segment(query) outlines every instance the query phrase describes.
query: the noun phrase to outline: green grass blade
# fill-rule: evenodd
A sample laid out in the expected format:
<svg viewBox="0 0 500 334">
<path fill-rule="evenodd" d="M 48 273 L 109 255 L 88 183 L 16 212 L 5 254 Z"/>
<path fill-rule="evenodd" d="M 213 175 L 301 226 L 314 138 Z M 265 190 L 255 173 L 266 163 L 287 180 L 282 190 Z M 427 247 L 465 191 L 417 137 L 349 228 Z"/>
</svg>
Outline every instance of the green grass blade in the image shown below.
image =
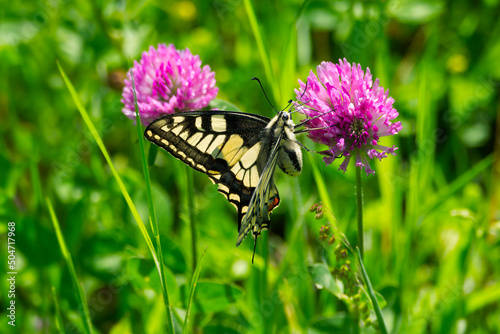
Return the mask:
<svg viewBox="0 0 500 334">
<path fill-rule="evenodd" d="M 136 126 L 141 156 L 141 160 L 142 166 L 146 187 L 147 200 L 148 204 L 148 208 L 150 219 L 151 229 L 154 236 L 158 235 L 158 228 L 156 219 L 156 215 L 152 198 L 151 184 L 149 170 L 147 163 L 147 160 L 145 152 L 143 136 L 142 125 L 139 114 L 139 110 L 135 86 L 134 76 L 133 71 L 131 74 L 132 88 L 134 99 L 135 110 L 136 116 Z"/>
<path fill-rule="evenodd" d="M 158 226 L 153 201 L 151 186 L 151 182 L 147 159 L 145 151 L 143 133 L 140 119 L 135 86 L 134 75 L 135 74 L 131 73 L 132 87 L 134 98 L 136 117 L 136 127 L 140 149 L 142 166 L 146 188 L 148 207 L 151 229 L 155 238 L 156 248 L 156 255 L 158 259 L 159 267 L 160 283 L 167 316 L 167 325 L 171 334 L 175 333 L 173 325 L 172 309 L 171 309 L 164 268 L 163 256 Z"/>
<path fill-rule="evenodd" d="M 492 153 L 486 157 L 456 179 L 445 187 L 440 190 L 429 202 L 431 202 L 422 209 L 422 213 L 420 217 L 424 217 L 437 207 L 442 203 L 448 199 L 457 191 L 463 187 L 470 182 L 482 172 L 488 168 L 493 164 L 494 157 L 494 153 Z"/>
<path fill-rule="evenodd" d="M 47 206 L 53 225 L 54 229 L 56 233 L 57 239 L 60 246 L 63 257 L 68 267 L 70 274 L 71 279 L 74 287 L 77 292 L 77 300 L 80 306 L 80 310 L 82 318 L 84 328 L 86 333 L 92 333 L 92 325 L 88 308 L 88 306 L 83 286 L 79 283 L 78 279 L 72 260 L 71 256 L 68 250 L 61 232 L 59 224 L 51 203 L 47 197 L 46 202 Z"/>
<path fill-rule="evenodd" d="M 427 194 L 428 189 L 432 189 L 429 177 L 434 166 L 430 166 L 434 158 L 434 154 L 427 154 L 425 150 L 434 151 L 423 147 L 423 143 L 430 139 L 431 144 L 435 142 L 433 138 L 427 139 L 430 133 L 434 134 L 433 128 L 430 97 L 428 90 L 430 77 L 427 59 L 425 58 L 421 60 L 418 69 L 418 102 L 416 117 L 416 142 L 415 154 L 421 154 L 422 160 L 417 163 L 410 163 L 409 185 L 407 195 L 407 209 L 405 221 L 405 234 L 403 242 L 402 255 L 400 259 L 400 277 L 402 290 L 401 297 L 404 308 L 410 307 L 408 303 L 413 297 L 413 292 L 409 287 L 409 283 L 415 274 L 415 269 L 412 245 L 418 217 Z"/>
<path fill-rule="evenodd" d="M 59 304 L 57 297 L 56 291 L 54 286 L 51 287 L 54 302 L 55 312 L 54 318 L 55 326 L 57 330 L 58 333 L 64 333 L 63 328 L 62 316 L 61 316 Z"/>
<path fill-rule="evenodd" d="M 182 333 L 188 333 L 188 321 L 194 295 L 196 287 L 199 277 L 201 269 L 201 264 L 203 259 L 206 252 L 206 248 L 200 257 L 200 258 L 194 271 L 191 282 L 190 289 L 189 297 L 184 321 Z"/>
<path fill-rule="evenodd" d="M 64 71 L 57 61 L 57 66 L 77 108 L 86 124 L 109 166 L 111 171 L 117 182 L 127 204 L 147 244 L 156 266 L 161 280 L 162 280 L 161 271 L 162 273 L 162 266 L 157 257 L 153 244 L 145 226 L 134 204 L 113 164 L 109 155 L 99 135 L 86 110 L 81 104 L 80 100 L 73 86 L 67 77 Z M 168 305 L 167 309 L 171 309 L 171 305 Z"/>
<path fill-rule="evenodd" d="M 305 0 L 302 4 L 295 18 L 295 23 L 291 28 L 288 34 L 286 42 L 281 56 L 280 77 L 281 79 L 279 83 L 280 92 L 280 96 L 287 100 L 290 98 L 295 98 L 293 89 L 298 86 L 297 77 L 297 31 L 300 18 L 301 18 L 310 2 L 310 0 Z"/>
<path fill-rule="evenodd" d="M 465 303 L 465 314 L 468 315 L 474 312 L 476 312 L 482 308 L 487 306 L 491 304 L 497 304 L 500 299 L 500 282 L 495 284 L 487 287 L 483 290 L 476 291 L 471 293 L 470 295 L 466 296 Z"/>
<path fill-rule="evenodd" d="M 108 153 L 97 131 L 84 107 L 83 107 L 75 90 L 59 63 L 57 63 L 58 68 L 69 91 L 77 108 L 86 124 L 109 166 L 112 173 L 115 178 L 132 214 L 138 225 L 145 239 L 150 250 L 154 255 L 154 248 L 146 229 L 134 204 L 114 166 Z"/>
<path fill-rule="evenodd" d="M 360 252 L 358 247 L 356 247 L 356 255 L 361 271 L 363 278 L 367 286 L 369 296 L 374 308 L 380 329 L 381 333 L 388 334 L 388 333 L 383 316 L 382 312 L 378 303 L 377 298 L 370 281 L 367 273 L 364 267 Z"/>
<path fill-rule="evenodd" d="M 275 79 L 273 74 L 271 61 L 267 49 L 264 45 L 263 37 L 259 26 L 251 0 L 244 0 L 245 9 L 257 44 L 264 68 L 267 80 L 271 87 L 275 101 L 281 101 L 280 91 L 278 87 Z"/>
</svg>

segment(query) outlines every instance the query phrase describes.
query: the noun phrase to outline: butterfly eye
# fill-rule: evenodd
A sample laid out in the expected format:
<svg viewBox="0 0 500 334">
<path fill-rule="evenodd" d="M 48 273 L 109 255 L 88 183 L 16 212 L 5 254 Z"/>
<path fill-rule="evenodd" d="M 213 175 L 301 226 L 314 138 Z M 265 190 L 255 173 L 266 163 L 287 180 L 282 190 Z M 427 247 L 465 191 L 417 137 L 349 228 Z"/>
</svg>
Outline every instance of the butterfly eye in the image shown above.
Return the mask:
<svg viewBox="0 0 500 334">
<path fill-rule="evenodd" d="M 283 114 L 283 119 L 286 121 L 290 120 L 289 119 L 289 113 L 285 112 Z"/>
</svg>

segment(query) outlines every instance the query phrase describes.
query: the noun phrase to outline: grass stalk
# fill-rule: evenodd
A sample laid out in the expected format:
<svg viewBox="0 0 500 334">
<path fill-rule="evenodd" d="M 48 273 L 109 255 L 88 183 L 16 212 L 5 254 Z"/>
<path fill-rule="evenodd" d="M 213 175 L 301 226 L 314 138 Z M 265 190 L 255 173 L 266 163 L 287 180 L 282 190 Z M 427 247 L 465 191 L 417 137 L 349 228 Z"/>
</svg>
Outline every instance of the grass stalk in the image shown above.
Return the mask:
<svg viewBox="0 0 500 334">
<path fill-rule="evenodd" d="M 54 302 L 54 309 L 55 307 L 54 313 L 55 311 L 54 318 L 54 324 L 57 331 L 57 333 L 64 333 L 63 329 L 63 325 L 62 318 L 60 311 L 59 302 L 57 298 L 57 294 L 54 286 L 52 286 L 51 289 Z"/>
<path fill-rule="evenodd" d="M 66 75 L 59 63 L 57 61 L 57 65 L 61 75 L 69 91 L 76 106 L 93 137 L 96 142 L 109 166 L 110 170 L 118 184 L 124 198 L 138 226 L 152 256 L 159 274 L 160 280 L 164 280 L 161 274 L 162 270 L 162 267 L 156 255 L 156 252 L 150 237 L 144 224 L 133 202 L 113 164 L 105 146 L 86 110 L 82 105 L 78 96 L 72 84 Z M 170 320 L 172 317 L 172 309 L 169 303 L 166 307 L 166 311 Z M 173 325 L 169 328 L 173 334 Z"/>
<path fill-rule="evenodd" d="M 185 208 L 187 215 L 186 215 L 190 229 L 191 238 L 192 256 L 192 271 L 194 276 L 197 266 L 197 241 L 195 224 L 194 213 L 195 208 L 194 207 L 194 178 L 193 171 L 189 166 L 184 166 L 185 170 L 187 185 L 187 189 L 185 197 Z"/>
<path fill-rule="evenodd" d="M 199 277 L 201 269 L 201 264 L 203 260 L 204 256 L 206 252 L 206 248 L 202 254 L 193 273 L 193 274 L 190 287 L 189 297 L 187 305 L 185 317 L 182 332 L 183 334 L 186 333 L 186 334 L 190 332 L 188 329 L 188 322 L 195 291 L 196 287 Z"/>
<path fill-rule="evenodd" d="M 440 205 L 444 202 L 452 197 L 455 193 L 466 185 L 471 182 L 481 173 L 488 169 L 494 162 L 494 154 L 492 153 L 487 156 L 477 163 L 466 172 L 462 174 L 446 186 L 441 189 L 426 203 L 421 210 L 420 215 L 421 218 L 418 220 L 419 224 L 424 217 L 429 214 Z"/>
<path fill-rule="evenodd" d="M 161 286 L 163 299 L 167 314 L 167 323 L 170 333 L 174 334 L 173 319 L 167 286 L 165 273 L 164 269 L 162 248 L 153 200 L 151 186 L 151 182 L 147 159 L 144 144 L 143 132 L 140 119 L 135 86 L 134 76 L 132 71 L 131 75 L 136 117 L 136 126 L 140 150 L 142 167 L 145 181 L 149 215 L 151 229 L 155 240 L 156 248 L 156 255 L 158 259 L 160 280 L 160 284 Z"/>
<path fill-rule="evenodd" d="M 275 101 L 280 101 L 280 91 L 277 85 L 275 78 L 273 74 L 272 66 L 270 58 L 267 47 L 265 47 L 263 37 L 256 16 L 254 8 L 252 4 L 251 0 L 244 0 L 244 3 L 246 11 L 250 24 L 261 58 L 268 83 L 271 85 Z"/>
<path fill-rule="evenodd" d="M 250 283 L 251 281 L 251 286 L 249 289 L 249 298 L 248 302 L 253 308 L 253 312 L 258 315 L 261 316 L 263 321 L 260 328 L 254 327 L 253 332 L 258 333 L 268 333 L 268 327 L 271 325 L 267 319 L 268 314 L 264 314 L 261 310 L 265 309 L 264 300 L 267 295 L 268 287 L 267 275 L 268 269 L 268 233 L 264 232 L 258 237 L 256 254 L 263 259 L 263 264 L 261 268 L 255 264 L 252 265 L 251 276 Z"/>
<path fill-rule="evenodd" d="M 85 333 L 89 334 L 93 332 L 92 328 L 92 324 L 89 311 L 85 293 L 83 286 L 79 282 L 70 253 L 67 248 L 64 238 L 61 232 L 59 223 L 52 206 L 50 200 L 46 197 L 46 202 L 47 206 L 53 225 L 59 245 L 61 249 L 62 254 L 68 268 L 73 286 L 77 293 L 76 295 L 78 303 L 80 306 L 79 310 L 81 314 L 84 329 Z"/>
</svg>

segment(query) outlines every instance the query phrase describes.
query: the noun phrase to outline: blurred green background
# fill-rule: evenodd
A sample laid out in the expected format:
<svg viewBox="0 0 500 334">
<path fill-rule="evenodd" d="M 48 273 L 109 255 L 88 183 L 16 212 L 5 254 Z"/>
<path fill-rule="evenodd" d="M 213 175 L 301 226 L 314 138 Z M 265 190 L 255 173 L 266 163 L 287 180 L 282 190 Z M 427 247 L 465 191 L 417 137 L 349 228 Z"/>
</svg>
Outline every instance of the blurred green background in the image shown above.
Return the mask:
<svg viewBox="0 0 500 334">
<path fill-rule="evenodd" d="M 384 298 L 383 311 L 388 328 L 393 333 L 500 333 L 500 243 L 499 238 L 500 116 L 500 6 L 497 0 L 471 1 L 280 1 L 251 3 L 245 0 L 187 1 L 89 1 L 45 0 L 36 2 L 0 1 L 0 130 L 0 218 L 2 274 L 7 272 L 7 222 L 16 222 L 16 329 L 7 324 L 7 280 L 1 279 L 0 332 L 56 332 L 56 315 L 60 315 L 64 333 L 83 332 L 79 304 L 46 207 L 45 197 L 52 202 L 79 279 L 85 290 L 95 333 L 157 333 L 165 330 L 165 313 L 156 272 L 148 249 L 103 156 L 78 112 L 55 64 L 58 60 L 75 87 L 148 229 L 148 211 L 136 128 L 121 112 L 121 84 L 130 60 L 139 60 L 142 52 L 161 43 L 174 43 L 178 49 L 188 48 L 215 71 L 220 99 L 228 100 L 242 110 L 268 116 L 274 113 L 252 77 L 259 76 L 277 109 L 294 97 L 293 89 L 321 62 L 344 58 L 368 68 L 393 97 L 404 129 L 396 137 L 382 139 L 382 144 L 399 146 L 398 155 L 373 164 L 377 174 L 364 177 L 365 265 L 375 290 Z M 326 217 L 317 221 L 307 208 L 321 199 L 318 184 L 324 182 L 332 204 L 331 210 L 350 243 L 356 245 L 356 213 L 353 166 L 344 174 L 337 170 L 338 162 L 325 168 L 320 156 L 306 155 L 303 175 L 293 179 L 278 171 L 277 180 L 282 202 L 273 215 L 269 241 L 269 262 L 263 263 L 261 246 L 254 265 L 250 264 L 253 244 L 250 237 L 236 249 L 236 212 L 205 176 L 196 172 L 194 184 L 198 254 L 207 248 L 191 315 L 192 333 L 357 333 L 351 303 L 320 284 L 310 267 L 313 263 L 332 269 L 337 265 L 332 248 L 319 240 L 318 232 Z M 160 151 L 151 172 L 154 198 L 160 229 L 170 297 L 176 313 L 183 320 L 192 268 L 191 241 L 183 199 L 186 194 L 184 165 Z M 300 140 L 311 148 L 321 149 L 303 135 Z M 248 17 L 254 8 L 257 25 L 253 27 Z M 364 325 L 359 332 L 375 333 L 374 327 Z M 260 51 L 255 37 L 258 30 L 264 46 Z"/>
</svg>

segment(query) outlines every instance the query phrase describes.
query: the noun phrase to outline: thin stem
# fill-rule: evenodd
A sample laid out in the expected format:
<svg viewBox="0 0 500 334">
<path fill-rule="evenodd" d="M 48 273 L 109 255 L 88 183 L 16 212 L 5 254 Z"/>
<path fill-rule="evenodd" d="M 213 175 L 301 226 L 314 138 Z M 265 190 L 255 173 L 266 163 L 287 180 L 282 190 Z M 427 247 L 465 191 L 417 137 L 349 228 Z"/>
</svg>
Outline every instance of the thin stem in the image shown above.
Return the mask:
<svg viewBox="0 0 500 334">
<path fill-rule="evenodd" d="M 363 226 L 363 196 L 361 176 L 361 168 L 355 168 L 356 172 L 356 194 L 357 216 L 357 234 L 358 246 L 360 250 L 361 258 L 364 258 L 364 249 Z"/>
<path fill-rule="evenodd" d="M 257 251 L 258 257 L 256 257 L 256 261 L 252 266 L 252 270 L 250 282 L 251 287 L 249 290 L 248 298 L 249 305 L 253 306 L 253 312 L 258 315 L 262 316 L 267 319 L 268 314 L 263 312 L 266 308 L 263 301 L 266 300 L 268 291 L 268 282 L 267 278 L 268 266 L 268 259 L 269 255 L 268 248 L 269 247 L 268 240 L 268 233 L 263 233 L 258 237 L 257 246 Z M 270 326 L 272 325 L 268 319 L 263 322 L 259 322 L 258 324 L 254 324 L 253 332 L 265 334 L 270 332 Z"/>
<path fill-rule="evenodd" d="M 261 304 L 260 305 L 261 309 L 265 309 L 263 303 L 267 296 L 268 290 L 268 281 L 267 277 L 268 273 L 269 257 L 269 237 L 268 233 L 264 233 L 266 234 L 261 236 L 262 241 L 260 245 L 261 247 L 261 253 L 264 260 L 264 266 L 261 273 L 260 278 L 260 290 L 261 296 L 260 300 Z M 264 333 L 268 333 L 271 331 L 270 327 L 272 322 L 269 321 L 264 321 Z"/>
<path fill-rule="evenodd" d="M 192 277 L 188 302 L 183 326 L 182 331 L 183 334 L 188 333 L 190 329 L 188 325 L 191 308 L 194 297 L 195 290 L 199 277 L 201 269 L 201 264 L 207 249 L 205 249 L 202 254 L 198 263 L 197 267 L 194 272 Z"/>
<path fill-rule="evenodd" d="M 193 189 L 194 185 L 193 176 L 193 171 L 189 166 L 185 166 L 187 182 L 186 202 L 187 217 L 190 228 L 192 247 L 192 271 L 194 275 L 197 265 L 197 248 L 196 233 L 194 215 L 194 193 Z"/>
<path fill-rule="evenodd" d="M 83 286 L 79 281 L 76 272 L 72 259 L 71 254 L 68 249 L 60 228 L 60 225 L 49 198 L 46 198 L 46 202 L 47 206 L 53 225 L 60 248 L 60 249 L 69 271 L 71 280 L 73 284 L 76 293 L 76 297 L 79 304 L 80 313 L 82 320 L 84 332 L 88 334 L 92 334 L 93 330 L 88 304 Z"/>
<path fill-rule="evenodd" d="M 389 334 L 386 327 L 385 322 L 381 309 L 379 305 L 374 291 L 368 275 L 365 269 L 360 252 L 359 248 L 356 249 L 357 253 L 358 261 L 360 265 L 361 273 L 368 289 L 368 294 L 373 305 L 374 309 L 377 319 L 380 330 L 382 334 Z"/>
<path fill-rule="evenodd" d="M 158 267 L 163 298 L 167 314 L 167 327 L 170 333 L 174 334 L 172 310 L 170 303 L 163 261 L 163 254 L 157 221 L 153 201 L 150 176 L 149 171 L 148 164 L 145 152 L 143 134 L 137 101 L 133 72 L 131 74 L 132 79 L 134 99 L 136 114 L 136 126 L 141 156 L 142 167 L 145 181 L 149 215 L 151 229 L 155 240 L 156 248 L 156 254 L 158 261 Z"/>
<path fill-rule="evenodd" d="M 61 75 L 76 106 L 100 150 L 109 166 L 110 170 L 118 184 L 120 190 L 132 214 L 149 249 L 158 272 L 166 293 L 166 281 L 162 265 L 159 261 L 157 254 L 147 230 L 129 194 L 126 189 L 124 184 L 120 177 L 100 136 L 88 113 L 82 104 L 74 87 L 66 75 L 64 71 L 58 62 L 56 62 Z M 164 301 L 166 305 L 167 318 L 172 319 L 172 309 L 169 303 L 165 298 L 169 298 L 165 293 L 164 296 Z M 170 333 L 173 333 L 173 325 L 170 321 L 169 325 L 170 329 Z"/>
<path fill-rule="evenodd" d="M 55 320 L 54 322 L 58 333 L 64 333 L 62 329 L 63 329 L 63 327 L 62 316 L 61 316 L 59 304 L 56 291 L 54 286 L 51 287 L 53 297 L 55 312 L 54 310 L 55 314 L 54 316 Z"/>
<path fill-rule="evenodd" d="M 357 232 L 358 250 L 360 253 L 360 258 L 363 259 L 364 257 L 364 249 L 363 226 L 363 196 L 361 174 L 361 168 L 355 167 L 356 173 L 356 195 L 357 217 Z M 354 329 L 355 333 L 359 333 L 360 331 L 359 315 L 355 315 L 355 319 L 356 323 L 354 325 Z"/>
<path fill-rule="evenodd" d="M 251 0 L 244 0 L 244 3 L 246 11 L 250 24 L 262 61 L 267 79 L 272 88 L 273 93 L 275 101 L 279 101 L 280 99 L 278 94 L 280 93 L 276 82 L 273 73 L 270 57 L 268 53 L 268 48 L 264 45 L 266 45 L 263 40 L 263 37 Z"/>
</svg>

